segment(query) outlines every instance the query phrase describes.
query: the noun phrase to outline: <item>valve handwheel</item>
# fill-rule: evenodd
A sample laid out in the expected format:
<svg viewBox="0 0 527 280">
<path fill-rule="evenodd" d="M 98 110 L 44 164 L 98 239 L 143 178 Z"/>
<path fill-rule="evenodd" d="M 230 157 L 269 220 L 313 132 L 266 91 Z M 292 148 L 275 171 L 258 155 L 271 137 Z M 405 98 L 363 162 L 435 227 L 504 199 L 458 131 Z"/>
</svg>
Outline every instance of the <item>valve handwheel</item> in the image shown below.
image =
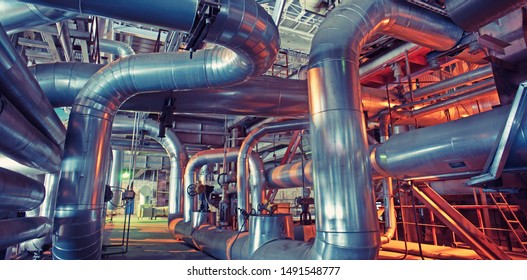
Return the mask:
<svg viewBox="0 0 527 280">
<path fill-rule="evenodd" d="M 195 184 L 190 184 L 187 188 L 187 194 L 191 196 L 196 196 L 198 194 L 195 190 Z"/>
</svg>

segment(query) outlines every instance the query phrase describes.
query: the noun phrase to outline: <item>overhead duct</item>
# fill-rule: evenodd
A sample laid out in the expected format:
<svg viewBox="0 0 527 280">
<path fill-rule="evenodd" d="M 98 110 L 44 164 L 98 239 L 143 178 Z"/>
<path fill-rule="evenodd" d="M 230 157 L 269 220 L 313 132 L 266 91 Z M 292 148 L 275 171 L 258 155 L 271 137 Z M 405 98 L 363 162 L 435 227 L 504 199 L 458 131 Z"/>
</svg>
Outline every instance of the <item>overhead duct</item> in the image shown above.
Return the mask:
<svg viewBox="0 0 527 280">
<path fill-rule="evenodd" d="M 29 211 L 39 206 L 45 198 L 45 190 L 43 185 L 37 181 L 17 173 L 1 168 L 0 169 L 0 211 Z"/>
<path fill-rule="evenodd" d="M 78 13 L 74 13 L 56 9 L 28 4 L 13 0 L 0 0 L 0 22 L 7 32 L 7 34 L 11 34 L 23 31 L 29 28 L 44 25 L 51 24 L 75 17 Z"/>
<path fill-rule="evenodd" d="M 24 60 L 15 49 L 3 28 L 0 25 L 0 89 L 7 99 L 38 129 L 47 137 L 60 147 L 64 144 L 65 136 L 65 128 L 34 77 L 28 69 Z"/>
<path fill-rule="evenodd" d="M 418 8 L 404 1 L 392 0 L 370 0 L 348 1 L 344 0 L 326 19 L 319 28 L 313 40 L 309 63 L 308 78 L 310 112 L 312 121 L 310 130 L 312 150 L 316 213 L 326 213 L 316 217 L 317 234 L 312 253 L 314 259 L 376 259 L 380 245 L 379 229 L 371 184 L 371 172 L 368 162 L 368 148 L 364 117 L 361 104 L 359 66 L 359 57 L 363 44 L 374 35 L 380 33 L 438 50 L 447 50 L 455 46 L 464 32 L 448 19 L 432 12 Z"/>
<path fill-rule="evenodd" d="M 57 172 L 60 168 L 61 157 L 60 159 L 61 152 L 60 148 L 37 129 L 7 100 L 0 93 L 0 136 L 3 138 L 0 142 L 0 152 L 19 163 L 30 167 L 49 172 Z"/>
<path fill-rule="evenodd" d="M 51 226 L 49 219 L 42 217 L 32 217 L 30 218 L 20 218 L 4 220 L 0 221 L 0 249 L 4 249 L 8 247 L 28 240 L 42 237 L 49 233 Z"/>
<path fill-rule="evenodd" d="M 502 0 L 498 1 L 492 0 L 446 0 L 445 3 L 447 14 L 456 24 L 468 32 L 473 32 L 486 25 L 518 9 L 527 5 L 527 0 Z"/>
<path fill-rule="evenodd" d="M 72 108 L 69 120 L 68 139 L 66 145 L 57 205 L 54 233 L 55 239 L 53 252 L 54 258 L 69 259 L 100 258 L 101 248 L 101 228 L 105 175 L 108 165 L 103 159 L 108 155 L 110 136 L 113 118 L 122 103 L 132 96 L 141 92 L 216 87 L 242 82 L 265 72 L 273 63 L 279 48 L 278 31 L 269 15 L 255 1 L 222 1 L 220 10 L 210 28 L 205 41 L 224 46 L 196 52 L 191 60 L 188 53 L 161 53 L 136 55 L 117 60 L 103 68 L 93 76 L 79 94 Z M 126 5 L 117 7 L 107 1 L 72 2 L 68 1 L 34 1 L 44 4 L 56 5 L 56 8 L 81 8 L 85 12 L 119 19 L 139 21 L 180 30 L 188 30 L 196 15 L 197 1 L 181 1 L 173 5 L 165 1 L 134 1 Z M 85 237 L 74 236 L 69 229 L 81 226 L 87 231 Z"/>
<path fill-rule="evenodd" d="M 258 210 L 258 205 L 254 203 L 262 202 L 261 192 L 252 192 L 252 208 L 249 202 L 249 193 L 247 192 L 249 183 L 249 165 L 248 158 L 253 149 L 260 139 L 267 134 L 307 129 L 309 124 L 307 120 L 301 119 L 303 120 L 295 120 L 272 123 L 268 123 L 253 131 L 246 136 L 240 148 L 238 157 L 237 158 L 237 185 L 236 183 L 237 190 L 238 208 L 243 209 L 249 213 L 250 213 L 252 209 Z M 238 225 L 244 224 L 245 217 L 238 211 L 237 217 L 238 221 Z M 246 229 L 240 228 L 239 227 L 240 232 Z"/>
<path fill-rule="evenodd" d="M 183 216 L 183 205 L 182 200 L 185 193 L 185 187 L 183 184 L 183 173 L 188 160 L 188 156 L 185 149 L 174 132 L 170 129 L 166 129 L 165 136 L 162 138 L 158 137 L 160 133 L 160 124 L 152 120 L 141 120 L 136 124 L 136 128 L 140 131 L 145 132 L 147 136 L 158 142 L 164 148 L 170 159 L 169 195 L 168 199 L 169 203 L 168 208 L 168 224 L 174 219 Z M 112 132 L 114 134 L 124 133 L 129 134 L 133 132 L 134 122 L 132 118 L 116 118 L 113 125 Z M 119 159 L 114 157 L 114 161 Z"/>
</svg>

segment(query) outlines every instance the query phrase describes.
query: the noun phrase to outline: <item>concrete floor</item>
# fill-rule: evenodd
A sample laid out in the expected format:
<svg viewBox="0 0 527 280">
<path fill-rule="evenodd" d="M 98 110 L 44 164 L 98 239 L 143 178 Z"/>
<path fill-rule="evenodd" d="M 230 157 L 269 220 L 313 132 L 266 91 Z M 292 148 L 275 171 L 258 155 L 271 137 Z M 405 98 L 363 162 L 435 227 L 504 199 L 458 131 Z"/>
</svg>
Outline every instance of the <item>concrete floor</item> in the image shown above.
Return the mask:
<svg viewBox="0 0 527 280">
<path fill-rule="evenodd" d="M 130 231 L 128 247 L 128 251 L 123 254 L 117 252 L 123 252 L 126 247 L 109 247 L 104 250 L 102 254 L 109 253 L 112 255 L 105 255 L 102 259 L 111 260 L 211 260 L 213 258 L 188 246 L 183 242 L 176 241 L 169 232 L 167 226 L 167 218 L 159 217 L 153 220 L 146 218 L 137 218 L 137 216 L 132 216 L 130 222 Z M 122 243 L 124 215 L 113 216 L 113 221 L 107 220 L 104 235 L 104 245 L 116 244 L 118 245 Z"/>
</svg>

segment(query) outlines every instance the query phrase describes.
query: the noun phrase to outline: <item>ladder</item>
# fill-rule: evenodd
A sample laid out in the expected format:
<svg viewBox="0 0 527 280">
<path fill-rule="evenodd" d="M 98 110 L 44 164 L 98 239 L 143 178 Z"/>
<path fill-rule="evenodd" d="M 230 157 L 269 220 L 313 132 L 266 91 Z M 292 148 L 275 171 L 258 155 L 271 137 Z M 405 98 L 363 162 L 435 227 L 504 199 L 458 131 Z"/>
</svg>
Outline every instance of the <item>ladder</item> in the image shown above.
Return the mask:
<svg viewBox="0 0 527 280">
<path fill-rule="evenodd" d="M 502 193 L 498 192 L 499 193 L 489 193 L 490 197 L 505 221 L 524 252 L 527 253 L 527 232 L 519 220 L 517 216 L 511 208 L 505 197 Z M 518 231 L 523 232 L 519 234 Z"/>
</svg>

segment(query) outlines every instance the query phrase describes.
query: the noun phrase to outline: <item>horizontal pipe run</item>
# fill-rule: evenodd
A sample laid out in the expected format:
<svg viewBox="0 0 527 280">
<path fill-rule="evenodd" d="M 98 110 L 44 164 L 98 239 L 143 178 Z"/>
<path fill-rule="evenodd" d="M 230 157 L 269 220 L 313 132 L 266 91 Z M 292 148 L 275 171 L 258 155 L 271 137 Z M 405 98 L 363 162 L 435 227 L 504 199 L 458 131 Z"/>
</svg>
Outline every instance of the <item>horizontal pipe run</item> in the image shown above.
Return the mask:
<svg viewBox="0 0 527 280">
<path fill-rule="evenodd" d="M 4 220 L 0 221 L 0 250 L 8 247 L 28 240 L 42 237 L 46 235 L 50 232 L 51 228 L 51 224 L 48 218 L 42 217 L 33 217 L 29 218 L 20 218 Z"/>
<path fill-rule="evenodd" d="M 60 119 L 54 110 L 35 78 L 30 72 L 25 61 L 11 43 L 11 41 L 0 24 L 0 90 L 5 97 L 43 134 L 62 149 L 66 135 L 66 130 Z"/>
<path fill-rule="evenodd" d="M 492 77 L 493 76 L 492 67 L 489 65 L 487 65 L 465 73 L 456 76 L 445 80 L 440 81 L 431 85 L 417 89 L 413 91 L 413 95 L 414 100 L 417 99 L 424 98 L 428 96 L 443 92 L 452 88 L 461 86 L 481 80 Z M 409 101 L 412 97 L 411 93 L 406 93 L 405 98 Z"/>
<path fill-rule="evenodd" d="M 38 207 L 43 202 L 45 195 L 45 190 L 44 185 L 37 181 L 22 175 L 6 169 L 0 168 L 0 211 L 28 211 Z"/>
<path fill-rule="evenodd" d="M 0 152 L 11 159 L 23 165 L 40 170 L 53 173 L 60 169 L 61 157 L 62 152 L 60 148 L 35 127 L 0 93 L 0 137 L 3 139 L 0 142 Z"/>
</svg>

